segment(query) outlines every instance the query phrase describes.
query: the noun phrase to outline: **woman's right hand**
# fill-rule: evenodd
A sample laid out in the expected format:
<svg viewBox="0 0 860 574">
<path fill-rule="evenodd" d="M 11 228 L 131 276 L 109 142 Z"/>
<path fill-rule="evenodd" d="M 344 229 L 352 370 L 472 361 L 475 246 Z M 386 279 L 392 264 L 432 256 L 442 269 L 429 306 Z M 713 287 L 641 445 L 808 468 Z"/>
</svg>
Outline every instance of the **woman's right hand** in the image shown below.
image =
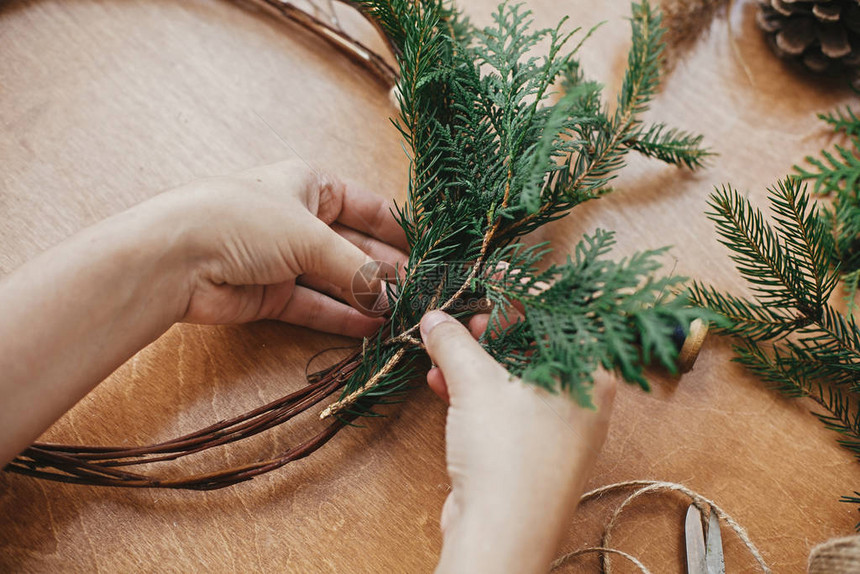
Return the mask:
<svg viewBox="0 0 860 574">
<path fill-rule="evenodd" d="M 563 531 L 583 489 L 606 436 L 616 385 L 615 376 L 603 371 L 597 373 L 593 396 L 596 410 L 584 409 L 563 393 L 557 395 L 526 384 L 512 376 L 483 349 L 465 326 L 443 312 L 433 311 L 423 317 L 420 331 L 428 353 L 436 366 L 428 374 L 428 383 L 438 395 L 449 402 L 446 427 L 447 466 L 452 488 L 443 508 L 441 520 L 444 542 L 437 572 L 547 572 Z M 481 325 L 481 318 L 476 318 L 471 326 Z"/>
</svg>

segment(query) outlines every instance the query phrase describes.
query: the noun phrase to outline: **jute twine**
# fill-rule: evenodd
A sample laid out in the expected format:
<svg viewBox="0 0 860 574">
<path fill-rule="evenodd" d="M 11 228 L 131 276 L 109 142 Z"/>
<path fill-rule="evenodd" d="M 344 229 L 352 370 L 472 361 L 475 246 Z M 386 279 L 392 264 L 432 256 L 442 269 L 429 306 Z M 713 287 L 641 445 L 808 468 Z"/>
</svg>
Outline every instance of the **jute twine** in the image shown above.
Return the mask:
<svg viewBox="0 0 860 574">
<path fill-rule="evenodd" d="M 552 572 L 574 558 L 588 554 L 597 553 L 603 557 L 604 573 L 610 574 L 611 570 L 610 555 L 619 555 L 630 561 L 644 574 L 651 574 L 649 570 L 637 559 L 631 555 L 611 547 L 612 530 L 621 514 L 633 501 L 643 495 L 670 492 L 677 492 L 687 496 L 703 514 L 707 516 L 709 508 L 713 510 L 718 519 L 730 527 L 755 559 L 762 571 L 769 574 L 771 570 L 764 561 L 757 547 L 753 544 L 744 528 L 714 502 L 680 484 L 660 481 L 628 481 L 600 487 L 585 494 L 580 498 L 580 504 L 614 491 L 634 489 L 632 493 L 616 508 L 605 527 L 600 546 L 576 550 L 559 557 L 551 565 Z M 843 571 L 826 568 L 814 571 L 810 569 L 810 573 L 824 572 L 833 573 Z"/>
<path fill-rule="evenodd" d="M 860 572 L 860 536 L 854 536 L 830 540 L 813 548 L 808 561 L 808 574 L 844 574 Z"/>
</svg>

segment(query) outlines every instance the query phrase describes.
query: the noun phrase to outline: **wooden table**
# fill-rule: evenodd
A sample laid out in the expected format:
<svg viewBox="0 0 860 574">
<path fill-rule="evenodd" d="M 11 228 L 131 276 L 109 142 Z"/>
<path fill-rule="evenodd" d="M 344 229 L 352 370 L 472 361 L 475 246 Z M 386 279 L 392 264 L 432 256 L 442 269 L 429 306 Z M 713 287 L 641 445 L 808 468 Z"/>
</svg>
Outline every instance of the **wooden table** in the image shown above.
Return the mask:
<svg viewBox="0 0 860 574">
<path fill-rule="evenodd" d="M 163 190 L 195 179 L 296 156 L 364 182 L 383 195 L 403 198 L 408 164 L 388 118 L 393 111 L 378 81 L 313 37 L 255 11 L 220 0 L 20 0 L 3 3 L 0 16 L 0 273 L 8 273 L 37 253 L 83 227 Z M 431 570 L 439 550 L 438 516 L 447 490 L 443 438 L 444 406 L 423 388 L 364 429 L 348 429 L 311 458 L 248 483 L 213 492 L 130 491 L 57 484 L 0 474 L 0 572 L 249 572 L 422 572 Z M 745 526 L 776 572 L 803 572 L 810 547 L 830 537 L 851 533 L 857 510 L 836 500 L 860 486 L 860 468 L 807 411 L 810 404 L 782 399 L 731 363 L 728 342 L 712 337 L 692 373 L 677 381 L 656 375 L 651 395 L 629 387 L 621 391 L 609 439 L 589 486 L 646 478 L 681 482 L 715 500 Z M 754 6 L 738 1 L 728 23 L 721 19 L 670 75 L 649 116 L 703 134 L 720 156 L 696 176 L 649 161 L 633 160 L 612 197 L 587 205 L 543 234 L 565 250 L 585 231 L 599 226 L 618 230 L 620 251 L 674 244 L 675 271 L 733 289 L 742 286 L 703 213 L 711 186 L 729 181 L 761 203 L 765 187 L 827 140 L 813 113 L 848 101 L 848 94 L 792 74 L 772 58 L 753 23 Z M 298 386 L 309 356 L 345 341 L 272 322 L 240 327 L 177 326 L 127 363 L 48 432 L 50 441 L 137 444 L 162 440 L 257 406 Z M 565 13 L 583 27 L 608 20 L 582 52 L 586 71 L 616 91 L 628 46 L 627 1 L 532 0 L 537 22 L 549 26 Z M 614 545 L 636 555 L 657 572 L 682 572 L 684 499 L 666 495 L 635 504 L 618 527 Z M 564 545 L 570 549 L 594 544 L 616 497 L 581 507 Z M 287 428 L 268 433 L 244 450 L 226 447 L 213 462 L 233 463 L 282 449 L 301 435 Z M 723 529 L 729 572 L 752 571 L 752 562 L 735 537 Z M 485 23 L 494 1 L 468 1 L 468 12 Z M 583 560 L 565 571 L 595 571 L 595 560 Z M 616 559 L 617 572 L 632 571 Z"/>
</svg>

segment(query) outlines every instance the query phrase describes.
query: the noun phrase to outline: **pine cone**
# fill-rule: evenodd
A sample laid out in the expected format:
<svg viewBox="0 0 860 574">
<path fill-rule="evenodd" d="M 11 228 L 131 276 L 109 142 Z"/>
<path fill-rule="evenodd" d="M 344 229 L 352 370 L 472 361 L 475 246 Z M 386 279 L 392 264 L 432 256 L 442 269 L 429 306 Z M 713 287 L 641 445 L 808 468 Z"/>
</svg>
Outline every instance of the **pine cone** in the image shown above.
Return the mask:
<svg viewBox="0 0 860 574">
<path fill-rule="evenodd" d="M 760 27 L 768 36 L 775 52 L 784 59 L 798 62 L 812 72 L 833 75 L 845 75 L 850 79 L 855 88 L 860 88 L 860 0 L 760 0 L 760 8 L 757 19 Z"/>
</svg>

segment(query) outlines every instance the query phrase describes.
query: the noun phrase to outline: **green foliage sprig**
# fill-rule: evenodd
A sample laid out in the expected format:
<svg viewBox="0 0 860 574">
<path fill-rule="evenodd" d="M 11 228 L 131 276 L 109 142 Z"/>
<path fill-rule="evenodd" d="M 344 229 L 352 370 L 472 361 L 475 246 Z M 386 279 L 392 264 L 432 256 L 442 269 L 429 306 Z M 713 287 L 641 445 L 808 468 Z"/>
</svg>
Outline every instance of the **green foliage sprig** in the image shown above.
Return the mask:
<svg viewBox="0 0 860 574">
<path fill-rule="evenodd" d="M 853 312 L 860 279 L 860 195 L 858 185 L 860 181 L 860 119 L 850 108 L 830 113 L 819 114 L 819 118 L 831 127 L 835 135 L 846 138 L 848 145 L 835 144 L 831 150 L 822 150 L 819 156 L 806 156 L 808 167 L 794 166 L 795 171 L 801 179 L 812 182 L 815 193 L 832 198 L 831 204 L 823 210 L 823 216 L 834 237 L 833 261 L 840 266 L 843 277 L 845 294 L 849 307 L 849 312 Z"/>
<path fill-rule="evenodd" d="M 849 449 L 860 461 L 860 330 L 853 317 L 840 312 L 828 302 L 840 279 L 840 268 L 834 264 L 835 241 L 827 218 L 818 206 L 810 205 L 809 195 L 799 178 L 790 177 L 769 190 L 768 196 L 774 223 L 767 222 L 764 214 L 736 191 L 725 187 L 711 194 L 709 216 L 714 222 L 722 243 L 728 247 L 739 271 L 754 293 L 750 299 L 721 292 L 700 282 L 693 283 L 692 300 L 724 318 L 717 330 L 736 337 L 736 360 L 775 389 L 789 397 L 808 397 L 818 404 L 815 414 L 827 428 L 840 434 L 839 443 Z M 844 501 L 860 503 L 859 493 L 854 497 L 843 497 Z"/>
<path fill-rule="evenodd" d="M 396 123 L 409 150 L 411 179 L 407 201 L 396 212 L 409 240 L 410 256 L 404 273 L 391 292 L 391 318 L 385 333 L 372 342 L 373 360 L 348 380 L 342 398 L 322 416 L 349 409 L 360 415 L 377 399 L 403 390 L 411 362 L 424 354 L 414 334 L 421 316 L 430 309 L 442 309 L 466 318 L 474 298 L 484 296 L 494 303 L 488 333 L 482 340 L 484 347 L 515 374 L 544 388 L 564 390 L 587 405 L 591 375 L 598 365 L 617 369 L 626 380 L 647 386 L 641 370 L 652 358 L 674 371 L 677 349 L 671 337 L 676 325 L 686 325 L 701 312 L 684 306 L 684 298 L 665 294 L 682 283 L 682 278 L 654 279 L 659 252 L 644 252 L 618 263 L 607 259 L 613 234 L 601 231 L 583 239 L 568 262 L 538 272 L 540 262 L 549 251 L 545 245 L 530 248 L 519 242 L 524 235 L 564 215 L 580 203 L 605 195 L 630 149 L 664 161 L 695 168 L 708 156 L 699 138 L 661 125 L 646 126 L 639 120 L 658 86 L 663 45 L 660 15 L 646 2 L 633 4 L 631 48 L 622 87 L 612 111 L 601 101 L 601 86 L 584 78 L 574 57 L 581 43 L 567 47 L 581 31 L 564 32 L 565 20 L 554 28 L 533 31 L 530 12 L 515 4 L 501 4 L 492 25 L 478 30 L 443 1 L 409 2 L 369 0 L 358 3 L 382 23 L 401 57 L 398 93 L 401 115 Z M 525 308 L 525 320 L 512 326 L 505 321 L 506 309 L 516 303 Z M 545 57 L 532 56 L 533 48 L 544 41 L 550 46 Z M 550 105 L 553 86 L 560 82 L 566 93 Z"/>
</svg>

